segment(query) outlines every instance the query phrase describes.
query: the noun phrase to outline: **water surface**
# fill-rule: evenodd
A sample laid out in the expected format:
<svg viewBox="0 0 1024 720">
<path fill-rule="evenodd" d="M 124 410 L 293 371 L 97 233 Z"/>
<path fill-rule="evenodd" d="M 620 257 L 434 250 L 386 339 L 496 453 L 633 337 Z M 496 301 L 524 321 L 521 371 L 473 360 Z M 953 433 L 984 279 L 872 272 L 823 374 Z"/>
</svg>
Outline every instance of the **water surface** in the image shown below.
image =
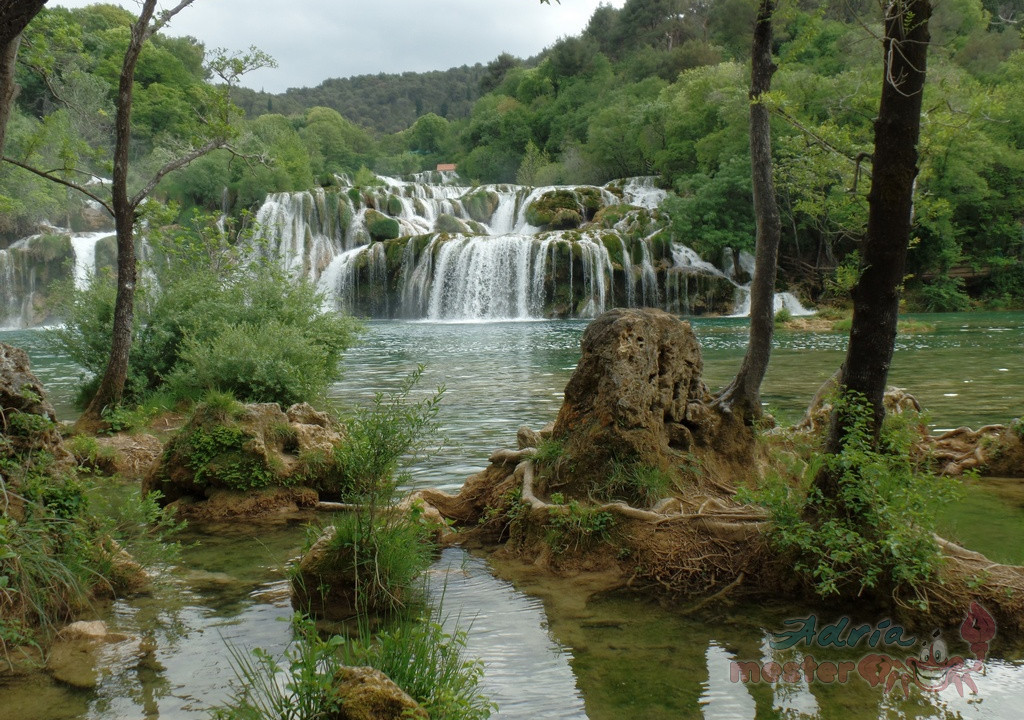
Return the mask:
<svg viewBox="0 0 1024 720">
<path fill-rule="evenodd" d="M 997 644 L 976 697 L 963 699 L 951 688 L 937 695 L 913 691 L 909 700 L 886 697 L 862 683 L 834 686 L 812 683 L 748 686 L 730 682 L 731 661 L 773 659 L 767 640 L 785 618 L 807 613 L 802 608 L 725 607 L 698 619 L 635 597 L 598 597 L 586 602 L 574 583 L 546 581 L 458 550 L 446 550 L 430 572 L 435 589 L 445 585 L 445 612 L 471 624 L 470 650 L 487 663 L 483 689 L 499 706 L 498 718 L 791 718 L 1016 718 L 1024 687 L 1021 649 Z M 304 519 L 277 524 L 194 528 L 181 566 L 154 592 L 96 609 L 115 629 L 146 640 L 147 652 L 106 659 L 101 683 L 95 691 L 72 690 L 44 676 L 0 683 L 0 720 L 111 720 L 203 718 L 207 707 L 225 700 L 232 675 L 226 643 L 281 652 L 290 641 L 288 597 L 283 568 L 302 546 Z M 331 398 L 344 408 L 367 403 L 375 392 L 398 388 L 402 377 L 422 362 L 428 366 L 418 394 L 444 383 L 446 389 L 440 419 L 455 446 L 413 467 L 413 484 L 455 489 L 498 447 L 515 447 L 515 431 L 523 423 L 537 429 L 555 418 L 565 385 L 577 361 L 584 321 L 459 324 L 376 321 L 368 323 L 363 342 L 347 354 L 345 378 L 331 389 Z M 930 413 L 933 429 L 1002 422 L 1024 414 L 1024 313 L 923 316 L 936 332 L 899 338 L 890 380 L 914 393 Z M 781 417 L 793 421 L 842 360 L 846 338 L 840 334 L 778 332 L 762 399 Z M 944 532 L 1005 562 L 1022 562 L 1024 507 L 1015 481 L 975 486 L 944 519 Z M 693 319 L 704 353 L 706 382 L 714 389 L 726 383 L 738 367 L 746 343 L 745 319 Z M 47 347 L 41 331 L 0 332 L 0 341 L 25 346 L 61 417 L 74 417 L 71 401 L 81 370 Z"/>
</svg>

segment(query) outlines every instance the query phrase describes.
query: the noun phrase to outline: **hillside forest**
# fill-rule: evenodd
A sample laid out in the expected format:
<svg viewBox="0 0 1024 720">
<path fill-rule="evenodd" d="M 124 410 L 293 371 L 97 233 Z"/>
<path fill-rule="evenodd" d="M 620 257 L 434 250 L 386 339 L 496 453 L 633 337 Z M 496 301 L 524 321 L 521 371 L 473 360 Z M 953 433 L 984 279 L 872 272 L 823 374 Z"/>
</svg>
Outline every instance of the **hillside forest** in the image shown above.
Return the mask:
<svg viewBox="0 0 1024 720">
<path fill-rule="evenodd" d="M 726 249 L 752 251 L 755 237 L 748 138 L 749 57 L 754 6 L 749 0 L 629 0 L 621 10 L 602 4 L 580 35 L 564 37 L 532 59 L 502 54 L 488 64 L 431 72 L 334 79 L 275 95 L 233 86 L 232 148 L 214 151 L 163 179 L 153 195 L 185 218 L 196 209 L 246 218 L 269 193 L 335 185 L 337 176 L 406 175 L 454 162 L 467 183 L 601 184 L 615 178 L 653 174 L 671 192 L 663 207 L 676 239 L 716 263 Z M 921 168 L 915 191 L 913 233 L 906 288 L 908 310 L 1019 309 L 1024 301 L 1024 65 L 1022 0 L 944 0 L 935 5 L 921 132 Z M 881 20 L 876 4 L 862 0 L 783 3 L 775 18 L 774 60 L 778 66 L 770 95 L 775 181 L 782 218 L 779 283 L 814 303 L 843 298 L 856 279 L 858 245 L 866 224 L 874 117 L 878 106 Z M 26 30 L 18 60 L 19 95 L 9 124 L 5 156 L 76 180 L 111 177 L 114 96 L 132 15 L 119 7 L 100 4 L 81 9 L 46 8 Z M 194 38 L 157 33 L 143 50 L 136 72 L 132 169 L 141 178 L 200 134 L 204 107 L 220 91 L 212 53 Z M 84 200 L 75 192 L 5 162 L 0 168 L 0 249 L 32 232 L 41 221 L 70 217 Z"/>
</svg>

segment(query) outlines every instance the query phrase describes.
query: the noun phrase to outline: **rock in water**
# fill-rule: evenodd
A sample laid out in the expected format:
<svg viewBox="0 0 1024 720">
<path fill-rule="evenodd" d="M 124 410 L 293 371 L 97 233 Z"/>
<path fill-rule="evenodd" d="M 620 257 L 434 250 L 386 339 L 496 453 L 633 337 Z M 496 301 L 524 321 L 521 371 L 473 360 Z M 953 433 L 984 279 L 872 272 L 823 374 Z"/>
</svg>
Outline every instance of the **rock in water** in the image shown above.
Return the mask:
<svg viewBox="0 0 1024 720">
<path fill-rule="evenodd" d="M 28 356 L 22 349 L 0 342 L 0 407 L 6 413 L 14 411 L 26 414 L 44 416 L 56 424 L 56 416 L 52 405 L 46 400 L 42 386 L 30 369 Z"/>
<path fill-rule="evenodd" d="M 428 720 L 429 716 L 414 700 L 383 673 L 371 667 L 342 667 L 337 672 L 334 679 L 334 695 L 342 701 L 341 709 L 330 715 L 330 720 L 396 720 L 408 718 Z"/>
<path fill-rule="evenodd" d="M 615 309 L 598 316 L 585 331 L 581 340 L 582 357 L 566 388 L 564 401 L 553 429 L 553 438 L 564 442 L 564 456 L 572 472 L 572 485 L 584 483 L 597 474 L 607 472 L 611 461 L 628 461 L 658 468 L 690 450 L 694 442 L 704 440 L 714 429 L 709 423 L 704 403 L 711 398 L 701 378 L 702 360 L 699 345 L 689 323 L 658 309 Z"/>
</svg>

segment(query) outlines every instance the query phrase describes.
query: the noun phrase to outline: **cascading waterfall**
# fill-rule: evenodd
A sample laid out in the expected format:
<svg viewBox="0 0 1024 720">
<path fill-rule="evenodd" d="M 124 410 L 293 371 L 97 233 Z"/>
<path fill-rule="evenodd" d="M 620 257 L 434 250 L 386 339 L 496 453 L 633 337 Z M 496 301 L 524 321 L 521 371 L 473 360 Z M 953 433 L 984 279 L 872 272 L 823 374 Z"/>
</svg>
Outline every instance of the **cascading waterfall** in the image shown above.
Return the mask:
<svg viewBox="0 0 1024 720">
<path fill-rule="evenodd" d="M 612 307 L 647 305 L 687 314 L 746 312 L 747 294 L 730 276 L 686 246 L 672 240 L 657 209 L 666 194 L 649 178 L 633 178 L 596 186 L 534 188 L 504 184 L 470 187 L 452 173 L 428 172 L 407 180 L 381 178 L 377 185 L 355 187 L 347 177 L 339 176 L 336 187 L 269 195 L 257 214 L 257 232 L 248 251 L 251 257 L 272 260 L 294 277 L 310 280 L 325 296 L 325 308 L 364 316 L 461 321 L 555 317 L 591 317 Z M 54 228 L 63 241 L 51 234 L 23 239 L 0 251 L 0 326 L 24 327 L 46 321 L 44 301 L 50 282 L 69 273 L 67 259 L 74 259 L 72 279 L 81 288 L 97 265 L 97 243 L 111 232 L 77 234 Z M 808 313 L 791 294 L 778 294 L 775 302 L 795 314 Z M 740 265 L 746 268 L 751 259 L 740 254 Z"/>
<path fill-rule="evenodd" d="M 257 216 L 262 235 L 252 251 L 273 258 L 293 275 L 309 278 L 328 296 L 328 308 L 376 317 L 422 318 L 441 321 L 525 319 L 555 316 L 591 317 L 615 306 L 657 305 L 678 312 L 722 312 L 731 302 L 734 284 L 718 269 L 684 246 L 667 241 L 665 231 L 650 225 L 650 214 L 666 195 L 648 178 L 632 178 L 602 187 L 526 187 L 511 185 L 464 186 L 450 173 L 439 182 L 436 173 L 424 173 L 410 181 L 382 177 L 380 185 L 354 188 L 339 176 L 340 189 L 271 194 Z M 585 228 L 576 227 L 594 219 L 600 209 L 614 207 L 615 218 Z M 535 223 L 565 224 L 566 230 Z M 544 216 L 544 203 L 556 203 Z"/>
<path fill-rule="evenodd" d="M 110 237 L 111 233 L 107 232 L 79 233 L 71 234 L 70 239 L 74 252 L 74 281 L 76 289 L 84 289 L 88 284 L 89 279 L 96 271 L 96 246 L 102 238 Z"/>
</svg>

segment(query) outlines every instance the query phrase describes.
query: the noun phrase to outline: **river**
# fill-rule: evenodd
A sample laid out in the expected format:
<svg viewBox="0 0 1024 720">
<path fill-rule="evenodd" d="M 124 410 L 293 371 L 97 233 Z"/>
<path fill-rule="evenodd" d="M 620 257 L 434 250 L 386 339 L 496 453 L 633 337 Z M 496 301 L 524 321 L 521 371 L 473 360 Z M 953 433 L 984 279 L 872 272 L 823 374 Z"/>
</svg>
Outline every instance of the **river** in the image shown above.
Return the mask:
<svg viewBox="0 0 1024 720">
<path fill-rule="evenodd" d="M 714 611 L 710 620 L 684 617 L 671 607 L 627 596 L 589 599 L 571 582 L 545 580 L 530 571 L 452 549 L 444 551 L 430 573 L 435 594 L 444 586 L 444 612 L 469 626 L 469 650 L 487 663 L 482 688 L 499 706 L 497 718 L 686 718 L 751 720 L 755 718 L 1017 718 L 1024 689 L 1024 649 L 995 641 L 975 696 L 960 697 L 952 686 L 938 693 L 887 696 L 856 678 L 845 684 L 793 683 L 745 685 L 730 680 L 731 661 L 790 660 L 789 654 L 769 649 L 771 633 L 783 630 L 783 620 L 808 614 L 807 608 L 733 606 Z M 181 566 L 152 592 L 96 610 L 116 630 L 144 639 L 147 651 L 106 656 L 95 691 L 72 690 L 43 675 L 0 681 L 0 720 L 195 719 L 226 697 L 232 676 L 227 645 L 281 652 L 289 641 L 287 588 L 283 570 L 302 544 L 305 522 L 299 519 L 271 525 L 190 528 Z M 419 362 L 428 366 L 417 392 L 426 393 L 439 383 L 446 386 L 440 419 L 452 445 L 411 469 L 411 485 L 457 489 L 467 476 L 483 467 L 492 449 L 515 446 L 515 431 L 522 423 L 538 429 L 556 416 L 565 384 L 576 364 L 584 321 L 549 321 L 482 324 L 372 321 L 359 345 L 347 353 L 345 378 L 331 389 L 331 398 L 342 407 L 365 403 L 378 391 L 394 388 Z M 1024 414 L 1024 313 L 966 314 L 922 316 L 936 331 L 900 337 L 889 381 L 914 393 L 929 412 L 933 430 L 1005 421 Z M 798 418 L 811 395 L 841 362 L 846 338 L 840 334 L 780 331 L 762 396 L 772 413 L 787 422 Z M 946 531 L 1002 561 L 1021 561 L 1024 497 L 1013 481 L 975 486 L 944 520 Z M 741 361 L 747 324 L 742 318 L 693 319 L 704 352 L 706 381 L 713 389 L 727 382 Z M 0 332 L 0 340 L 25 346 L 61 417 L 72 417 L 71 399 L 79 369 L 47 348 L 41 331 Z M 838 661 L 851 659 L 834 650 L 821 656 Z M 955 628 L 943 628 L 947 641 L 958 640 Z"/>
</svg>

